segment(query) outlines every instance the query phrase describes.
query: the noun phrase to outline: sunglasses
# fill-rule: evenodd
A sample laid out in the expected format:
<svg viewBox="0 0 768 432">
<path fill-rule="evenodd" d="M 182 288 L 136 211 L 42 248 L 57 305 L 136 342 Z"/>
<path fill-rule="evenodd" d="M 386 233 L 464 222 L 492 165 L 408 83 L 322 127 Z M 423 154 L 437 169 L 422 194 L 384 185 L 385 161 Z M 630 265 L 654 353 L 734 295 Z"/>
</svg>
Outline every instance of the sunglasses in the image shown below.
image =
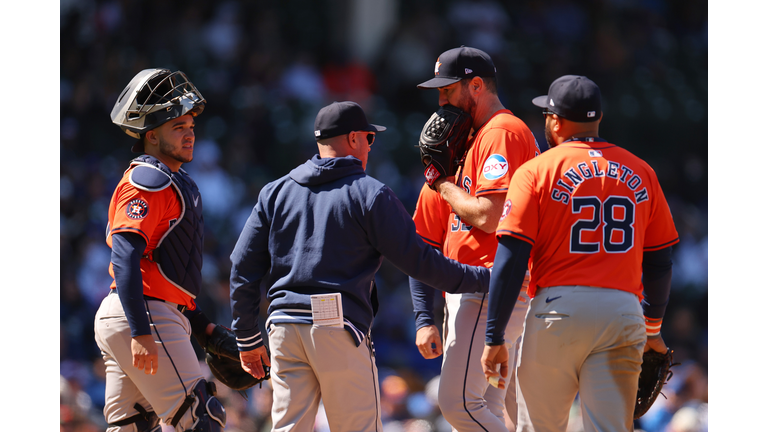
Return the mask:
<svg viewBox="0 0 768 432">
<path fill-rule="evenodd" d="M 358 131 L 358 133 L 366 133 L 366 138 L 368 142 L 368 144 L 370 147 L 373 143 L 375 139 L 375 133 L 371 132 L 363 131 Z"/>
</svg>

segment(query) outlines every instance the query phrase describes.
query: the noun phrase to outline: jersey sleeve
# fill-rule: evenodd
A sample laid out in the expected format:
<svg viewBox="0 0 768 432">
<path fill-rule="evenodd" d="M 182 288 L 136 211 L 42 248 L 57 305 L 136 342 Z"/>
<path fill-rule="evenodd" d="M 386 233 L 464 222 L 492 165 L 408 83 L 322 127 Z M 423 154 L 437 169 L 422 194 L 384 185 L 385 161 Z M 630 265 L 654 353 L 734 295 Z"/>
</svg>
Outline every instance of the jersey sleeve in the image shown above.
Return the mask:
<svg viewBox="0 0 768 432">
<path fill-rule="evenodd" d="M 652 205 L 653 205 L 645 234 L 643 246 L 643 251 L 657 251 L 675 244 L 680 240 L 677 233 L 669 207 L 658 181 L 654 176 Z"/>
<path fill-rule="evenodd" d="M 416 206 L 413 217 L 417 232 L 425 242 L 441 250 L 443 245 L 446 234 L 448 217 L 450 213 L 450 208 L 446 201 L 436 192 L 430 189 L 425 183 L 422 188 Z"/>
<path fill-rule="evenodd" d="M 153 234 L 167 213 L 169 207 L 176 198 L 174 191 L 170 188 L 155 192 L 143 191 L 126 182 L 118 190 L 114 199 L 114 216 L 111 222 L 109 235 L 118 232 L 130 232 L 140 234 L 149 245 Z"/>
<path fill-rule="evenodd" d="M 497 237 L 506 235 L 517 238 L 533 245 L 537 236 L 539 225 L 539 203 L 535 189 L 533 172 L 525 166 L 516 171 L 510 183 L 500 221 L 496 231 Z"/>
<path fill-rule="evenodd" d="M 463 264 L 450 259 L 436 249 L 427 245 L 416 232 L 414 224 L 410 216 L 392 190 L 384 185 L 373 201 L 366 217 L 365 227 L 370 245 L 402 272 L 434 288 L 451 293 L 462 293 L 481 292 L 489 281 L 490 273 L 485 272 L 489 269 Z"/>
<path fill-rule="evenodd" d="M 270 219 L 271 210 L 268 203 L 270 194 L 272 189 L 265 187 L 260 193 L 258 201 L 241 232 L 230 258 L 232 264 L 230 275 L 230 306 L 232 311 L 233 319 L 231 327 L 236 336 L 239 351 L 249 351 L 259 348 L 265 344 L 259 325 L 259 307 L 261 303 L 261 293 L 260 289 L 261 281 L 270 269 L 271 259 L 269 251 Z"/>
<path fill-rule="evenodd" d="M 508 191 L 508 184 L 514 172 L 525 162 L 535 156 L 534 150 L 536 145 L 529 141 L 532 137 L 517 131 L 511 131 L 505 128 L 496 127 L 484 132 L 482 136 L 483 149 L 478 162 L 480 166 L 475 180 L 477 185 L 476 196 Z"/>
</svg>

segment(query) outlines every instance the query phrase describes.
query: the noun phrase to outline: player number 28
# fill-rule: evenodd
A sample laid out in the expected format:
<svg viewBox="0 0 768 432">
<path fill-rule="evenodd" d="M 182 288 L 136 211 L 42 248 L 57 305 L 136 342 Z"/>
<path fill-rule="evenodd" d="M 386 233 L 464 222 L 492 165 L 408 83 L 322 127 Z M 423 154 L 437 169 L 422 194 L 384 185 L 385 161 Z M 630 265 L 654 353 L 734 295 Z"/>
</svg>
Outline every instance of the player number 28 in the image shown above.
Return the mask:
<svg viewBox="0 0 768 432">
<path fill-rule="evenodd" d="M 634 239 L 633 232 L 633 226 L 635 219 L 635 205 L 628 197 L 618 196 L 611 196 L 601 202 L 599 197 L 573 197 L 572 202 L 572 214 L 589 214 L 585 211 L 591 206 L 593 218 L 589 219 L 581 219 L 572 225 L 571 231 L 570 248 L 570 253 L 599 253 L 601 243 L 607 253 L 624 253 L 632 248 Z M 586 242 L 582 242 L 582 231 L 595 231 L 599 229 L 602 224 L 602 242 Z"/>
</svg>

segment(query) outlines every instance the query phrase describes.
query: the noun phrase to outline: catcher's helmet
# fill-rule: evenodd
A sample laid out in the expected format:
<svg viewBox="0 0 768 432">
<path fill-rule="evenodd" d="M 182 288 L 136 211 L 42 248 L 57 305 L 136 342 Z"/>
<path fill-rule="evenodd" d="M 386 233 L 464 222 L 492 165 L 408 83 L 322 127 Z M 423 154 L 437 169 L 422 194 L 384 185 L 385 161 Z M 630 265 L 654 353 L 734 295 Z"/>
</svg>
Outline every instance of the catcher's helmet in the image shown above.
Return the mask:
<svg viewBox="0 0 768 432">
<path fill-rule="evenodd" d="M 144 70 L 138 73 L 121 93 L 111 112 L 111 120 L 129 135 L 138 139 L 146 132 L 155 128 L 172 119 L 188 114 L 196 116 L 203 111 L 206 101 L 191 81 L 180 71 L 172 72 L 168 69 L 155 68 Z M 132 147 L 133 152 L 143 152 L 144 148 L 142 140 Z"/>
</svg>

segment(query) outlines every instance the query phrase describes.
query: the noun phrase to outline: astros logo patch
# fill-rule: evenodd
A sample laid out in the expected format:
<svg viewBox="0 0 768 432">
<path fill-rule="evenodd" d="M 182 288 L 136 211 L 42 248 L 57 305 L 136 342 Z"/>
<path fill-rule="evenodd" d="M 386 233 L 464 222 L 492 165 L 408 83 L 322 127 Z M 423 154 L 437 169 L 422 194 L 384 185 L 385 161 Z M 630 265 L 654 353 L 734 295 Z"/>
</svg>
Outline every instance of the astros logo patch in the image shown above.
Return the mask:
<svg viewBox="0 0 768 432">
<path fill-rule="evenodd" d="M 127 216 L 133 219 L 141 219 L 145 217 L 148 213 L 148 204 L 144 200 L 140 199 L 134 199 L 127 204 L 126 211 Z"/>
<path fill-rule="evenodd" d="M 497 154 L 492 154 L 485 162 L 483 168 L 483 175 L 486 179 L 491 180 L 497 179 L 505 175 L 508 171 L 508 163 L 506 159 L 501 155 Z"/>
<path fill-rule="evenodd" d="M 512 204 L 511 200 L 507 199 L 504 204 L 503 209 L 503 211 L 499 222 L 503 221 L 510 212 L 512 208 Z"/>
</svg>

